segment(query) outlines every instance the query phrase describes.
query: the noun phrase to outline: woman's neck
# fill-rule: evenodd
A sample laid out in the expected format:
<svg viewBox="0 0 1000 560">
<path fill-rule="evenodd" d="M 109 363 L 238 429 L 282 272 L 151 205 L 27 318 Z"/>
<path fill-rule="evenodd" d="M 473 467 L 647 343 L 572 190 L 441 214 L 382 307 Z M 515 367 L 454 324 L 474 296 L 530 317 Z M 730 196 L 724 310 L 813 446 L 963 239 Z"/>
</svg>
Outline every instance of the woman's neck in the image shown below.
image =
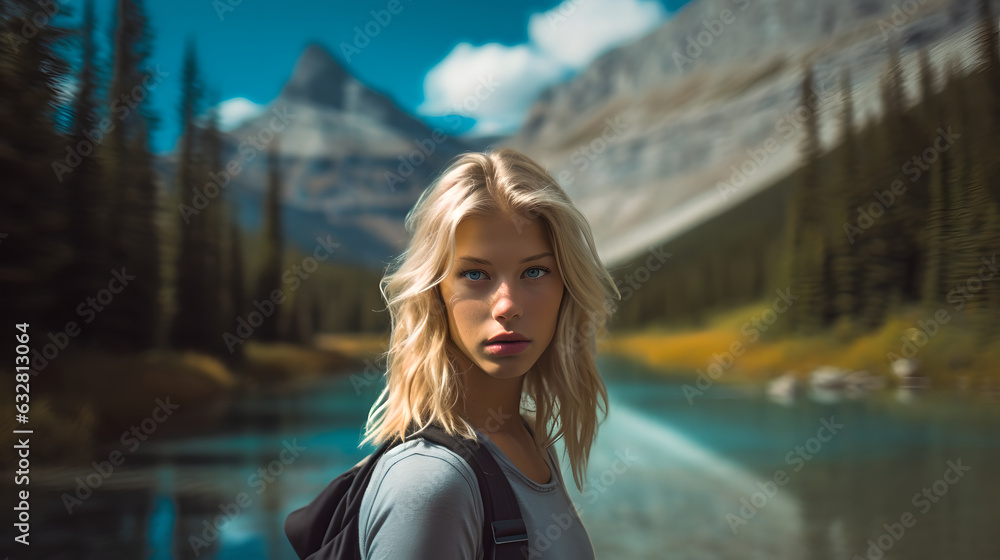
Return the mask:
<svg viewBox="0 0 1000 560">
<path fill-rule="evenodd" d="M 517 379 L 495 380 L 481 385 L 472 384 L 466 388 L 465 397 L 459 405 L 459 413 L 474 427 L 487 435 L 496 434 L 511 436 L 522 436 L 526 431 L 520 412 L 522 377 Z"/>
</svg>

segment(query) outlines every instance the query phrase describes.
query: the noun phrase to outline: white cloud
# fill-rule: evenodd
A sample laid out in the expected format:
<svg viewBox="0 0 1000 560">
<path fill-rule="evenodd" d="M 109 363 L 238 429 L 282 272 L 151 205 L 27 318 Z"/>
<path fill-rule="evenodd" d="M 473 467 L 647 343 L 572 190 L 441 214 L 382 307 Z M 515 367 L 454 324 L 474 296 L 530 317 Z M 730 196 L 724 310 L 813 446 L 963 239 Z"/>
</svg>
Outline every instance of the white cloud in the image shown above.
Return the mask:
<svg viewBox="0 0 1000 560">
<path fill-rule="evenodd" d="M 667 14 L 659 2 L 646 0 L 566 0 L 547 12 L 532 15 L 527 26 L 531 42 L 538 45 L 540 49 L 555 60 L 575 68 L 582 68 L 604 51 L 646 34 L 661 24 Z"/>
<path fill-rule="evenodd" d="M 266 110 L 266 106 L 257 104 L 241 97 L 237 97 L 224 101 L 218 105 L 220 128 L 225 131 L 231 131 L 247 120 L 261 113 Z"/>
<path fill-rule="evenodd" d="M 528 21 L 529 42 L 511 46 L 492 43 L 480 46 L 460 43 L 440 62 L 427 73 L 424 82 L 424 102 L 416 109 L 421 115 L 431 116 L 457 114 L 477 119 L 471 134 L 483 135 L 513 132 L 521 123 L 531 104 L 544 89 L 581 69 L 606 50 L 646 34 L 664 22 L 666 12 L 657 0 L 566 0 L 547 12 L 533 14 Z"/>
<path fill-rule="evenodd" d="M 425 115 L 441 115 L 456 114 L 477 119 L 475 130 L 477 134 L 490 134 L 517 127 L 524 112 L 540 91 L 540 84 L 548 84 L 565 72 L 562 67 L 528 45 L 506 46 L 494 43 L 478 46 L 462 43 L 455 46 L 448 56 L 428 72 L 424 82 L 425 101 L 417 110 Z"/>
</svg>

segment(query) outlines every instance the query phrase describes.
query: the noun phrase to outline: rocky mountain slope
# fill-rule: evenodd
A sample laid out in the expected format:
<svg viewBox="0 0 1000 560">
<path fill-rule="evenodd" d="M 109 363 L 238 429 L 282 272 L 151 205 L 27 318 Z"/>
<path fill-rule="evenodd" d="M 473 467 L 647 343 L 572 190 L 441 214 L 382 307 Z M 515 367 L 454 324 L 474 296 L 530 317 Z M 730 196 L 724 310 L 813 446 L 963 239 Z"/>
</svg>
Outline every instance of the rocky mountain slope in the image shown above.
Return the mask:
<svg viewBox="0 0 1000 560">
<path fill-rule="evenodd" d="M 573 79 L 546 90 L 531 110 L 524 127 L 505 143 L 542 161 L 590 217 L 603 259 L 610 264 L 621 262 L 714 216 L 790 172 L 797 165 L 801 126 L 807 111 L 818 111 L 825 148 L 836 142 L 841 70 L 850 69 L 857 125 L 879 113 L 878 81 L 894 38 L 901 49 L 905 75 L 915 78 L 917 49 L 927 46 L 938 69 L 953 55 L 968 69 L 975 63 L 970 47 L 977 4 L 970 0 L 911 0 L 904 3 L 887 0 L 815 1 L 795 0 L 694 0 L 658 29 L 634 43 L 607 52 Z M 801 106 L 802 70 L 808 64 L 814 68 L 816 104 Z M 906 84 L 915 93 L 915 82 Z"/>
</svg>

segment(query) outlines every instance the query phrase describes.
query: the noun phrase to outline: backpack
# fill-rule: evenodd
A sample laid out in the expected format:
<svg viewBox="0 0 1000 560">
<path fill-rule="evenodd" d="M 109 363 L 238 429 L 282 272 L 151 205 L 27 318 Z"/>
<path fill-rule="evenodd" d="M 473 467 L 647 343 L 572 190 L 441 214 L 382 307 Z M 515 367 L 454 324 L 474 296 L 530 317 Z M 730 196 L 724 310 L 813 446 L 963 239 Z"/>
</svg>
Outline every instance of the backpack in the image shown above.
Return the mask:
<svg viewBox="0 0 1000 560">
<path fill-rule="evenodd" d="M 359 512 L 361 502 L 377 462 L 384 453 L 402 442 L 398 437 L 383 443 L 377 450 L 346 472 L 339 475 L 309 504 L 290 513 L 283 525 L 286 535 L 300 560 L 361 560 L 359 545 Z M 484 508 L 483 544 L 484 560 L 523 560 L 527 558 L 527 531 L 512 489 L 505 475 L 487 448 L 479 442 L 449 435 L 435 423 L 414 434 L 412 423 L 407 433 L 446 447 L 465 459 L 476 474 Z"/>
</svg>

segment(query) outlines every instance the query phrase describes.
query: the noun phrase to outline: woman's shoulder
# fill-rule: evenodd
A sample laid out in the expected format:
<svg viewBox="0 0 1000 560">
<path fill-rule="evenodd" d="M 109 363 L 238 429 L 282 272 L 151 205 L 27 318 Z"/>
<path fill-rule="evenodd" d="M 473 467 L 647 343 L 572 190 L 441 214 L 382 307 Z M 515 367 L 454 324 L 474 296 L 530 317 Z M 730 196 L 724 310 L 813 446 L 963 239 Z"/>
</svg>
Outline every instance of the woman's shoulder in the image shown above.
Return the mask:
<svg viewBox="0 0 1000 560">
<path fill-rule="evenodd" d="M 482 513 L 482 499 L 476 474 L 465 460 L 452 450 L 422 438 L 418 438 L 397 445 L 380 457 L 372 470 L 372 476 L 365 493 L 363 502 L 368 501 L 377 506 L 384 496 L 400 506 L 404 502 L 413 507 L 432 507 L 438 504 L 454 506 Z"/>
<path fill-rule="evenodd" d="M 418 438 L 398 445 L 386 452 L 375 464 L 369 484 L 362 499 L 359 520 L 359 538 L 364 557 L 381 558 L 392 557 L 433 558 L 478 558 L 481 554 L 481 530 L 483 522 L 483 504 L 475 473 L 462 457 L 442 446 Z"/>
<path fill-rule="evenodd" d="M 400 484 L 417 484 L 436 487 L 440 490 L 468 490 L 470 494 L 478 495 L 478 482 L 475 474 L 468 462 L 452 450 L 421 438 L 416 438 L 395 446 L 380 457 L 373 469 L 372 482 L 378 477 L 383 483 L 390 482 Z"/>
</svg>

